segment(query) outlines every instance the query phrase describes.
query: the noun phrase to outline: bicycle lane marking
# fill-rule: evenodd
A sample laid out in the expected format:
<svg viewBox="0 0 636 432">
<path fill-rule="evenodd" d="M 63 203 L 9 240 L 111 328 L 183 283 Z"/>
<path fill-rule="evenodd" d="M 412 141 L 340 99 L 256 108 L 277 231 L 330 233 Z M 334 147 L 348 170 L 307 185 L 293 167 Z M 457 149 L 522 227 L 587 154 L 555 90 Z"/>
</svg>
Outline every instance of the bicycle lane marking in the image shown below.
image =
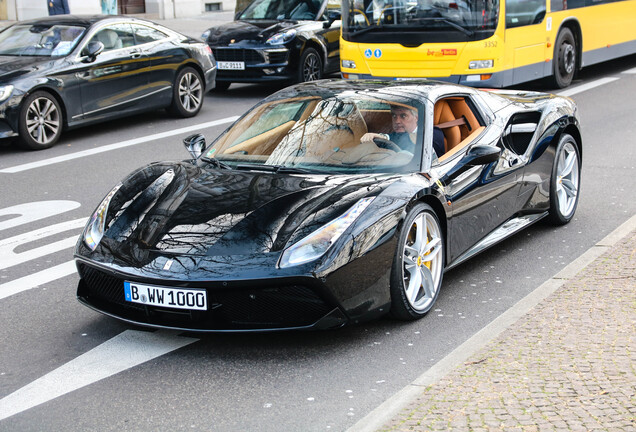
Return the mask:
<svg viewBox="0 0 636 432">
<path fill-rule="evenodd" d="M 13 174 L 50 165 L 115 150 L 140 144 L 176 135 L 183 134 L 232 122 L 238 119 L 239 115 L 225 118 L 182 128 L 128 140 L 121 142 L 103 146 L 94 149 L 81 151 L 62 156 L 55 157 L 2 169 L 0 169 L 0 173 L 9 174 Z"/>
</svg>

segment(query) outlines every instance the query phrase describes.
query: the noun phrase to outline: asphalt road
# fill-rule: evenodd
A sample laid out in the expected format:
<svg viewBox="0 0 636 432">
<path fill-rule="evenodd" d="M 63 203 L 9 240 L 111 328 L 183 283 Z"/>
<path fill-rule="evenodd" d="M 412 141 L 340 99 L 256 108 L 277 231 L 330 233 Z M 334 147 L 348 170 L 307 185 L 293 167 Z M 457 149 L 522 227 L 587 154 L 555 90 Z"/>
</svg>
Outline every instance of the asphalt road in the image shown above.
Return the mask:
<svg viewBox="0 0 636 432">
<path fill-rule="evenodd" d="M 636 212 L 636 133 L 633 113 L 636 109 L 636 55 L 586 70 L 570 89 L 581 113 L 584 142 L 581 199 L 574 221 L 558 229 L 539 223 L 446 274 L 436 309 L 417 322 L 405 323 L 385 319 L 336 331 L 304 333 L 199 335 L 149 331 L 120 323 L 83 307 L 74 299 L 78 278 L 72 269 L 72 247 L 82 224 L 113 185 L 132 170 L 150 161 L 188 158 L 181 141 L 190 126 L 212 138 L 226 128 L 230 120 L 274 90 L 251 85 L 235 86 L 225 94 L 209 94 L 199 117 L 178 121 L 159 111 L 67 133 L 56 147 L 42 152 L 24 152 L 0 142 L 0 431 L 87 430 L 341 431 L 347 429 L 593 245 Z M 130 145 L 99 152 L 121 143 Z M 87 155 L 64 160 L 86 150 Z"/>
</svg>

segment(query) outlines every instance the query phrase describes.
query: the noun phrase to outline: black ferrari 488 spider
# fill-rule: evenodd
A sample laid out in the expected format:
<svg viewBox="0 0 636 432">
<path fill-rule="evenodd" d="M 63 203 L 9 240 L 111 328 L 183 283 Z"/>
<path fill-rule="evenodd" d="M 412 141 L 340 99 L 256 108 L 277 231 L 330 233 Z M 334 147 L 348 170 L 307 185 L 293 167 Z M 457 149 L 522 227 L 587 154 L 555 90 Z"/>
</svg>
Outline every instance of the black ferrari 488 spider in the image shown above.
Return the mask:
<svg viewBox="0 0 636 432">
<path fill-rule="evenodd" d="M 579 195 L 582 143 L 576 106 L 570 99 L 537 92 L 507 91 L 488 92 L 434 81 L 396 82 L 327 80 L 301 84 L 280 91 L 257 104 L 208 146 L 200 134 L 184 140 L 193 160 L 152 163 L 132 173 L 113 189 L 95 210 L 78 242 L 75 255 L 80 278 L 77 295 L 82 304 L 121 320 L 145 326 L 203 331 L 248 331 L 334 328 L 388 314 L 405 321 L 419 318 L 432 308 L 440 292 L 444 272 L 544 217 L 556 224 L 567 224 L 575 213 Z"/>
</svg>

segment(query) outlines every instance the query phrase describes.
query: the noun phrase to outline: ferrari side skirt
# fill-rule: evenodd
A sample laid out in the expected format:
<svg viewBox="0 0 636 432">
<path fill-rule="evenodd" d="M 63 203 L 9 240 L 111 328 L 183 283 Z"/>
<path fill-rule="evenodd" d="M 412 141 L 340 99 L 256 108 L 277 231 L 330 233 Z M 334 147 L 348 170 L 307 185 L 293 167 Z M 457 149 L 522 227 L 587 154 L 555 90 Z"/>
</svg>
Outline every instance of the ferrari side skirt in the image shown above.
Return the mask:
<svg viewBox="0 0 636 432">
<path fill-rule="evenodd" d="M 547 216 L 548 212 L 547 211 L 542 213 L 526 215 L 510 219 L 501 225 L 491 233 L 461 255 L 447 266 L 445 270 L 449 270 L 453 268 L 490 247 L 504 240 L 523 229 Z"/>
</svg>

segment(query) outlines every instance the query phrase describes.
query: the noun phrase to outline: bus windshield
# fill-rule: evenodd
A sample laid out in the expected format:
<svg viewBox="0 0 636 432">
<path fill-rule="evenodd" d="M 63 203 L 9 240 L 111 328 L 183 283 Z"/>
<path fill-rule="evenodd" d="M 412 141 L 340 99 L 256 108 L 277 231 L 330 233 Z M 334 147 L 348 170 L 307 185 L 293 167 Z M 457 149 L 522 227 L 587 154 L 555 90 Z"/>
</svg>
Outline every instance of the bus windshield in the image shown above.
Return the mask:
<svg viewBox="0 0 636 432">
<path fill-rule="evenodd" d="M 478 31 L 494 31 L 497 25 L 499 6 L 498 0 L 346 0 L 343 4 L 343 34 L 353 38 L 359 35 L 372 33 L 424 31 L 429 32 L 456 32 L 463 33 L 468 40 Z"/>
</svg>

